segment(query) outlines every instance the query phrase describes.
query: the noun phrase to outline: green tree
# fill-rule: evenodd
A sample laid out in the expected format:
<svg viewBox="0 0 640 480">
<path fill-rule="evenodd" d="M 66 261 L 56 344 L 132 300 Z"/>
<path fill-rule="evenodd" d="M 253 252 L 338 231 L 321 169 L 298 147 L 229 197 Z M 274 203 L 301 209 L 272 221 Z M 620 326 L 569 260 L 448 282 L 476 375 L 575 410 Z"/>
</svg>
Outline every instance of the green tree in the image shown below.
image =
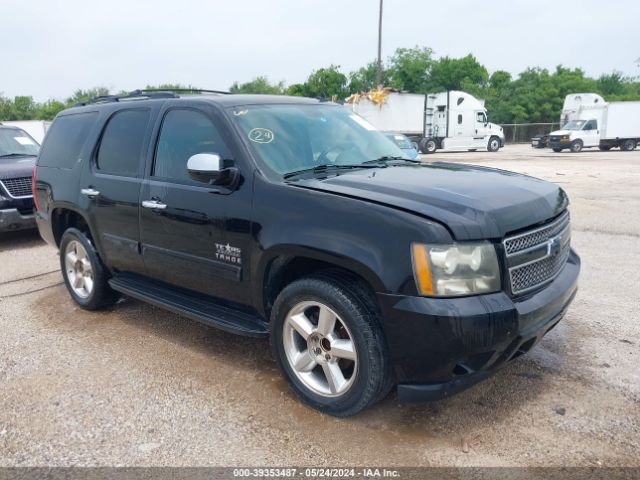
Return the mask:
<svg viewBox="0 0 640 480">
<path fill-rule="evenodd" d="M 416 93 L 427 93 L 429 82 L 431 69 L 433 64 L 432 56 L 433 52 L 430 48 L 417 46 L 412 48 L 398 48 L 390 58 L 388 64 L 388 73 L 391 86 L 396 89 Z"/>
<path fill-rule="evenodd" d="M 52 120 L 58 113 L 66 108 L 66 106 L 63 102 L 55 100 L 49 100 L 45 102 L 38 105 L 35 118 L 41 120 Z"/>
<path fill-rule="evenodd" d="M 273 94 L 278 95 L 284 93 L 284 82 L 279 82 L 274 84 L 270 83 L 266 76 L 259 76 L 248 82 L 240 84 L 238 82 L 234 82 L 231 86 L 229 90 L 232 93 L 261 94 Z"/>
<path fill-rule="evenodd" d="M 349 80 L 348 89 L 350 93 L 356 93 L 370 90 L 377 87 L 376 82 L 376 78 L 377 62 L 370 62 L 365 66 L 349 74 Z M 384 65 L 381 67 L 381 82 L 382 86 L 388 86 L 392 84 L 392 71 Z"/>
<path fill-rule="evenodd" d="M 27 120 L 34 119 L 36 115 L 37 108 L 36 104 L 31 96 L 15 96 L 13 102 L 13 108 L 15 120 Z"/>
<path fill-rule="evenodd" d="M 474 95 L 481 95 L 487 86 L 489 80 L 489 76 L 486 68 L 477 61 L 475 57 L 471 55 L 466 56 L 458 59 L 447 57 L 443 57 L 434 62 L 431 67 L 431 73 L 428 85 L 431 91 L 463 90 Z"/>
<path fill-rule="evenodd" d="M 90 100 L 95 97 L 109 95 L 109 90 L 105 87 L 96 87 L 86 90 L 78 89 L 74 92 L 72 96 L 68 97 L 65 102 L 67 106 L 71 106 L 75 105 L 79 103 L 86 102 Z"/>
<path fill-rule="evenodd" d="M 286 95 L 295 96 L 308 96 L 306 85 L 307 84 L 295 83 L 297 84 L 292 84 L 287 87 L 284 91 L 285 96 Z"/>
<path fill-rule="evenodd" d="M 346 98 L 349 93 L 347 87 L 347 77 L 339 70 L 340 66 L 332 65 L 331 66 L 313 71 L 305 83 L 305 96 L 314 97 L 324 97 L 328 99 L 335 96 L 340 99 Z"/>
</svg>

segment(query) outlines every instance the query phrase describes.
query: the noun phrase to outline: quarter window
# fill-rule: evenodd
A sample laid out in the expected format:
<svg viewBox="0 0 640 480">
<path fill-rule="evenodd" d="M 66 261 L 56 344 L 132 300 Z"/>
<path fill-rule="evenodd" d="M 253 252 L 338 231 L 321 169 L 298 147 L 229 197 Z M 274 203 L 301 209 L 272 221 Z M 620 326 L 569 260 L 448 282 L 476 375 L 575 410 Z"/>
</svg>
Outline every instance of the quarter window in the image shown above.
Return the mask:
<svg viewBox="0 0 640 480">
<path fill-rule="evenodd" d="M 40 155 L 38 162 L 40 166 L 69 169 L 73 167 L 78 160 L 89 133 L 93 127 L 97 118 L 97 112 L 87 112 L 83 113 L 58 116 L 54 121 L 47 133 Z"/>
<path fill-rule="evenodd" d="M 211 120 L 203 113 L 193 110 L 170 110 L 165 116 L 157 145 L 153 172 L 153 176 L 185 182 L 193 182 L 187 171 L 187 162 L 190 157 L 199 153 L 216 153 L 224 159 L 230 159 L 230 151 L 222 139 L 220 132 Z"/>
<path fill-rule="evenodd" d="M 137 176 L 139 169 L 143 144 L 150 114 L 149 110 L 123 110 L 113 115 L 109 121 L 104 131 L 96 159 L 96 166 L 101 173 L 123 176 Z"/>
<path fill-rule="evenodd" d="M 459 125 L 463 123 L 463 118 L 462 114 L 459 114 L 458 117 L 457 122 Z"/>
</svg>

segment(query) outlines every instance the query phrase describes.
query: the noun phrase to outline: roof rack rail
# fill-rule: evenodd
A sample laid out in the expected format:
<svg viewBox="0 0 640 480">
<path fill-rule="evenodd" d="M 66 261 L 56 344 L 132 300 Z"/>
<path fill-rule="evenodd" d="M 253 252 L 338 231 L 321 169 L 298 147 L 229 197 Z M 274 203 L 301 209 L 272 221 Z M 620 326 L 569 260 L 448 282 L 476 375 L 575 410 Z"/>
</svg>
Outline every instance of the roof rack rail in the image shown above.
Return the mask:
<svg viewBox="0 0 640 480">
<path fill-rule="evenodd" d="M 78 103 L 74 106 L 83 106 L 91 104 L 102 103 L 118 102 L 122 100 L 129 100 L 147 98 L 179 98 L 178 93 L 202 93 L 225 94 L 230 94 L 230 92 L 225 91 L 190 88 L 169 88 L 165 89 L 160 88 L 156 89 L 137 89 L 125 94 L 117 95 L 106 95 L 93 97 L 87 101 Z"/>
<path fill-rule="evenodd" d="M 178 95 L 167 91 L 147 92 L 138 89 L 125 94 L 117 95 L 105 95 L 93 97 L 86 101 L 77 103 L 75 106 L 83 106 L 91 104 L 103 103 L 118 102 L 122 100 L 129 100 L 145 98 L 178 98 Z"/>
<path fill-rule="evenodd" d="M 215 94 L 228 95 L 232 92 L 227 91 L 193 88 L 153 88 L 151 89 L 143 89 L 139 91 L 144 92 L 164 92 L 187 93 L 211 93 Z"/>
</svg>

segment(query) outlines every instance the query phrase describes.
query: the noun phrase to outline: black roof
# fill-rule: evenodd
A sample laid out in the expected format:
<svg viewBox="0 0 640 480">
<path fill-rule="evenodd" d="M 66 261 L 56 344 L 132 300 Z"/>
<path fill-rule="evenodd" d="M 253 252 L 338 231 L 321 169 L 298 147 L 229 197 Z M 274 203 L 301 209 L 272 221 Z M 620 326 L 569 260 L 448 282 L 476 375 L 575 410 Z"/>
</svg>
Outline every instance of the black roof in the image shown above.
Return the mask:
<svg viewBox="0 0 640 480">
<path fill-rule="evenodd" d="M 278 95 L 246 94 L 229 94 L 225 92 L 209 91 L 199 91 L 180 94 L 170 90 L 164 91 L 149 91 L 137 90 L 128 94 L 122 95 L 111 95 L 94 98 L 87 102 L 80 103 L 61 113 L 93 110 L 105 108 L 115 110 L 133 105 L 143 105 L 160 101 L 167 102 L 174 104 L 200 102 L 209 102 L 225 107 L 268 104 L 319 104 L 320 100 L 302 97 Z"/>
</svg>

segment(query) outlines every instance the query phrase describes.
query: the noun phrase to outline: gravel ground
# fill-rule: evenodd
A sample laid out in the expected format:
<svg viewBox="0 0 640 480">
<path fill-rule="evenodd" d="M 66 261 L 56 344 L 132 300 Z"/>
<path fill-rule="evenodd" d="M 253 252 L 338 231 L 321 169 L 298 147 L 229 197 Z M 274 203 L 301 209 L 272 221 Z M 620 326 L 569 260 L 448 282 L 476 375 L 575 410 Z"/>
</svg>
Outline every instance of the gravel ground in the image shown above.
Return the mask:
<svg viewBox="0 0 640 480">
<path fill-rule="evenodd" d="M 572 197 L 573 243 L 584 261 L 579 294 L 564 320 L 533 350 L 486 381 L 450 399 L 423 405 L 399 405 L 392 393 L 384 402 L 353 418 L 340 420 L 315 412 L 296 401 L 281 378 L 265 341 L 233 336 L 127 298 L 108 311 L 91 313 L 77 309 L 61 284 L 56 252 L 31 231 L 0 236 L 0 466 L 138 465 L 207 466 L 261 465 L 518 466 L 582 465 L 640 466 L 640 377 L 638 373 L 640 298 L 636 289 L 640 282 L 640 152 L 592 152 L 555 154 L 522 146 L 509 146 L 497 153 L 437 153 L 427 159 L 472 163 L 522 172 L 560 184 Z"/>
</svg>

